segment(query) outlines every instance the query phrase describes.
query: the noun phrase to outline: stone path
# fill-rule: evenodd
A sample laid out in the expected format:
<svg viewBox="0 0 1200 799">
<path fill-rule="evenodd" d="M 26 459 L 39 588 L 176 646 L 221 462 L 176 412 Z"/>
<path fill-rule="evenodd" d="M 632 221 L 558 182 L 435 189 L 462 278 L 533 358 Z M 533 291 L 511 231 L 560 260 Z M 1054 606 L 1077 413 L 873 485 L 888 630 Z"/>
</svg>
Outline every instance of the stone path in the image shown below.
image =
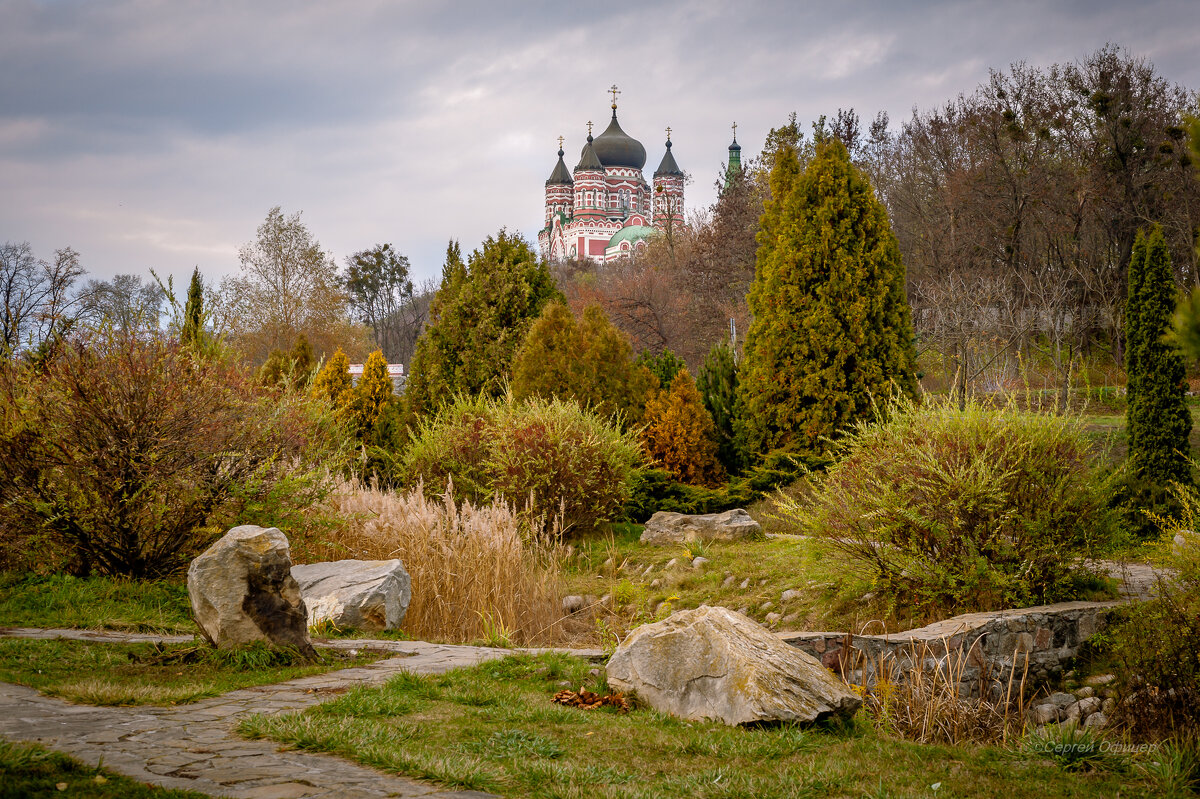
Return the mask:
<svg viewBox="0 0 1200 799">
<path fill-rule="evenodd" d="M 239 720 L 251 714 L 289 712 L 314 706 L 358 685 L 380 685 L 400 671 L 435 674 L 509 655 L 513 650 L 433 644 L 413 641 L 341 640 L 323 644 L 336 649 L 383 649 L 398 655 L 367 665 L 276 684 L 232 691 L 221 696 L 178 707 L 104 708 L 70 704 L 22 686 L 0 683 L 0 738 L 33 741 L 68 754 L 92 766 L 100 765 L 137 780 L 166 788 L 188 789 L 212 795 L 248 799 L 292 799 L 298 797 L 424 797 L 428 799 L 464 799 L 491 796 L 480 792 L 444 790 L 401 777 L 390 776 L 336 757 L 297 751 L 279 751 L 275 742 L 245 740 L 234 732 Z M 192 636 L 162 636 L 92 631 L 88 630 L 0 629 L 0 637 L 126 642 L 188 642 Z M 577 650 L 573 653 L 594 658 L 592 650 Z"/>
<path fill-rule="evenodd" d="M 1110 577 L 1119 581 L 1119 590 L 1121 598 L 1132 601 L 1144 601 L 1156 597 L 1159 582 L 1163 579 L 1168 579 L 1174 574 L 1170 570 L 1157 568 L 1148 564 L 1112 561 L 1099 561 L 1099 565 L 1106 569 Z"/>
</svg>

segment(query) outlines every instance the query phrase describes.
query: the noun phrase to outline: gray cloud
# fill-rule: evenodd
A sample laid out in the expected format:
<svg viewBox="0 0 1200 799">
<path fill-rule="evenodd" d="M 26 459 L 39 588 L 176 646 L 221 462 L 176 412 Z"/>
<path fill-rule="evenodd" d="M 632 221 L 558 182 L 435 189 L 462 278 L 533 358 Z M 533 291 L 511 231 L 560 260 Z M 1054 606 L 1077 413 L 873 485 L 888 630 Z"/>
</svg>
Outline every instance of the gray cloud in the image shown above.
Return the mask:
<svg viewBox="0 0 1200 799">
<path fill-rule="evenodd" d="M 1037 65 L 1074 60 L 1112 41 L 1154 61 L 1162 75 L 1192 88 L 1200 86 L 1200 8 L 1183 0 L 1130 4 L 1114 2 L 886 2 L 847 4 L 780 2 L 605 3 L 582 7 L 560 3 L 297 3 L 0 0 L 0 238 L 31 241 L 41 255 L 70 243 L 97 276 L 155 268 L 182 276 L 194 264 L 213 277 L 236 270 L 236 246 L 250 239 L 269 206 L 299 211 L 324 246 L 340 257 L 377 242 L 392 241 L 426 277 L 436 275 L 447 238 L 458 237 L 468 249 L 504 224 L 532 236 L 541 222 L 542 183 L 553 166 L 559 133 L 577 153 L 589 119 L 606 125 L 608 85 L 619 84 L 621 125 L 646 145 L 650 169 L 661 156 L 664 126 L 672 125 L 675 157 L 693 176 L 688 205 L 708 205 L 735 118 L 745 155 L 752 155 L 769 129 L 795 109 L 803 122 L 853 105 L 865 118 L 885 109 L 894 121 L 974 88 L 993 69 L 1022 59 Z"/>
</svg>

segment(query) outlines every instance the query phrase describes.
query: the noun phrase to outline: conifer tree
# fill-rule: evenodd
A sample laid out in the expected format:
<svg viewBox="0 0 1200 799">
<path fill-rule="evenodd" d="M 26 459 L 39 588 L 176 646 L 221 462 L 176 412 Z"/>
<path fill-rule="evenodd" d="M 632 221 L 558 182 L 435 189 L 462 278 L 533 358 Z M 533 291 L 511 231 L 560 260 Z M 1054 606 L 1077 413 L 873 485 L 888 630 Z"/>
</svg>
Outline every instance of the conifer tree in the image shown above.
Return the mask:
<svg viewBox="0 0 1200 799">
<path fill-rule="evenodd" d="M 1145 297 L 1142 288 L 1145 279 L 1146 265 L 1146 238 L 1143 231 L 1139 230 L 1132 250 L 1127 279 L 1127 296 L 1125 310 L 1126 345 L 1125 349 L 1127 416 L 1127 440 L 1130 453 L 1136 450 L 1141 416 L 1134 411 L 1140 395 L 1139 386 L 1143 372 L 1139 365 L 1138 358 L 1141 352 L 1141 340 L 1143 332 L 1142 307 Z"/>
<path fill-rule="evenodd" d="M 339 347 L 322 368 L 314 380 L 311 389 L 312 396 L 327 402 L 330 408 L 338 409 L 346 403 L 348 393 L 352 387 L 352 381 L 349 371 L 349 359 Z"/>
<path fill-rule="evenodd" d="M 645 367 L 657 378 L 659 387 L 665 390 L 669 390 L 677 374 L 686 367 L 686 363 L 668 348 L 657 354 L 653 354 L 648 350 L 644 350 L 638 355 L 637 364 Z"/>
<path fill-rule="evenodd" d="M 186 347 L 199 345 L 203 333 L 203 320 L 204 316 L 203 301 L 203 283 L 197 266 L 193 272 L 188 291 L 181 334 L 181 344 Z"/>
<path fill-rule="evenodd" d="M 626 423 L 635 424 L 640 421 L 647 397 L 657 381 L 646 369 L 635 364 L 629 339 L 612 324 L 598 304 L 586 307 L 579 321 L 563 302 L 548 303 L 534 323 L 514 362 L 512 373 L 512 389 L 514 397 L 519 400 L 534 396 L 574 400 L 606 417 L 619 414 Z"/>
<path fill-rule="evenodd" d="M 734 437 L 734 418 L 738 377 L 735 354 L 728 342 L 722 340 L 712 347 L 702 366 L 697 379 L 697 388 L 701 395 L 703 403 L 713 420 L 718 458 L 728 472 L 735 473 L 740 470 L 739 456 Z"/>
<path fill-rule="evenodd" d="M 905 291 L 905 271 L 885 210 L 864 175 L 853 165 L 843 144 L 828 135 L 817 142 L 807 169 L 802 170 L 795 146 L 782 144 L 770 177 L 771 196 L 762 219 L 755 278 L 748 298 L 753 320 L 747 336 L 738 386 L 738 437 L 747 454 L 758 456 L 774 450 L 822 451 L 828 438 L 857 420 L 870 416 L 877 401 L 897 389 L 913 397 L 917 389 L 912 327 Z"/>
<path fill-rule="evenodd" d="M 388 362 L 380 349 L 370 354 L 364 365 L 364 371 L 357 384 L 345 396 L 345 410 L 360 440 L 366 442 L 372 441 L 372 435 L 383 414 L 384 408 L 395 399 L 392 382 L 388 372 Z"/>
<path fill-rule="evenodd" d="M 1143 477 L 1158 485 L 1191 482 L 1189 437 L 1193 423 L 1186 402 L 1186 374 L 1182 356 L 1167 336 L 1175 308 L 1177 291 L 1172 274 L 1169 253 L 1161 228 L 1156 225 L 1148 236 L 1139 232 L 1130 266 L 1130 300 L 1127 312 L 1128 345 L 1131 354 L 1128 361 L 1128 425 L 1130 432 L 1130 459 Z"/>
<path fill-rule="evenodd" d="M 717 458 L 717 450 L 712 419 L 703 404 L 695 382 L 685 367 L 677 373 L 669 388 L 657 392 L 646 405 L 643 428 L 640 438 L 647 455 L 682 482 L 697 485 L 718 486 L 724 478 L 724 471 Z"/>
<path fill-rule="evenodd" d="M 409 410 L 419 415 L 434 411 L 456 393 L 501 395 L 516 352 L 547 301 L 562 298 L 549 271 L 522 237 L 502 230 L 494 237 L 489 237 L 464 265 L 456 242 L 449 246 L 441 286 L 431 305 L 428 324 L 419 339 L 411 366 L 406 394 Z"/>
</svg>

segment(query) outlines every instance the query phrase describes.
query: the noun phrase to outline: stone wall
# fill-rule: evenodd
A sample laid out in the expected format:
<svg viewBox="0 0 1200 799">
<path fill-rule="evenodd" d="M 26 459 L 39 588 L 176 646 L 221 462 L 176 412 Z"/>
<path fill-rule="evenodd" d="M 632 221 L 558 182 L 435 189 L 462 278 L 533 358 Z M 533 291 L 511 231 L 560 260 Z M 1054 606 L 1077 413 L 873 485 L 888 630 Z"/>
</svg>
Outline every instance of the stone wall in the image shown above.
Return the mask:
<svg viewBox="0 0 1200 799">
<path fill-rule="evenodd" d="M 1106 626 L 1112 609 L 1123 603 L 1115 602 L 1070 602 L 1012 610 L 966 614 L 913 630 L 887 635 L 860 635 L 826 632 L 799 632 L 779 634 L 786 642 L 821 660 L 826 666 L 842 674 L 851 684 L 873 684 L 880 672 L 894 680 L 920 663 L 925 670 L 947 670 L 959 682 L 961 695 L 975 697 L 985 690 L 994 698 L 1002 698 L 1012 678 L 1014 691 L 1024 677 L 1028 687 L 1042 685 L 1059 677 L 1087 639 Z"/>
</svg>

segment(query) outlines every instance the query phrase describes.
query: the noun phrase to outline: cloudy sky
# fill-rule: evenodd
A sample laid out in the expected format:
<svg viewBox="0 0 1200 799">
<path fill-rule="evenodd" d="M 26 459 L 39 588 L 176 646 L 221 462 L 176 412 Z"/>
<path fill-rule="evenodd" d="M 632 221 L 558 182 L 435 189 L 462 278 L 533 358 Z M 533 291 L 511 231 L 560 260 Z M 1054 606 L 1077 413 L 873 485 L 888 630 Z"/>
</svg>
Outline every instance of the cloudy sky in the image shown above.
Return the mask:
<svg viewBox="0 0 1200 799">
<path fill-rule="evenodd" d="M 756 154 L 766 132 L 795 110 L 805 126 L 818 115 L 853 106 L 865 118 L 886 110 L 896 124 L 910 113 L 972 90 L 993 69 L 1021 60 L 1039 65 L 1076 60 L 1111 41 L 1153 61 L 1164 77 L 1200 89 L 1200 2 L 1189 0 L 1038 2 L 733 2 L 534 2 L 142 0 L 0 0 L 0 240 L 29 241 L 42 258 L 69 244 L 94 276 L 157 271 L 185 278 L 195 264 L 211 279 L 237 271 L 237 247 L 250 240 L 271 206 L 297 212 L 336 260 L 376 243 L 391 242 L 411 259 L 419 278 L 437 275 L 448 238 L 458 238 L 467 250 L 504 225 L 533 239 L 541 223 L 544 181 L 554 165 L 558 135 L 566 136 L 569 166 L 577 160 L 587 120 L 607 124 L 609 84 L 618 84 L 621 125 L 647 146 L 649 174 L 662 156 L 665 126 L 672 126 L 675 158 L 691 176 L 688 206 L 708 205 L 735 119 L 745 157 Z"/>
</svg>

